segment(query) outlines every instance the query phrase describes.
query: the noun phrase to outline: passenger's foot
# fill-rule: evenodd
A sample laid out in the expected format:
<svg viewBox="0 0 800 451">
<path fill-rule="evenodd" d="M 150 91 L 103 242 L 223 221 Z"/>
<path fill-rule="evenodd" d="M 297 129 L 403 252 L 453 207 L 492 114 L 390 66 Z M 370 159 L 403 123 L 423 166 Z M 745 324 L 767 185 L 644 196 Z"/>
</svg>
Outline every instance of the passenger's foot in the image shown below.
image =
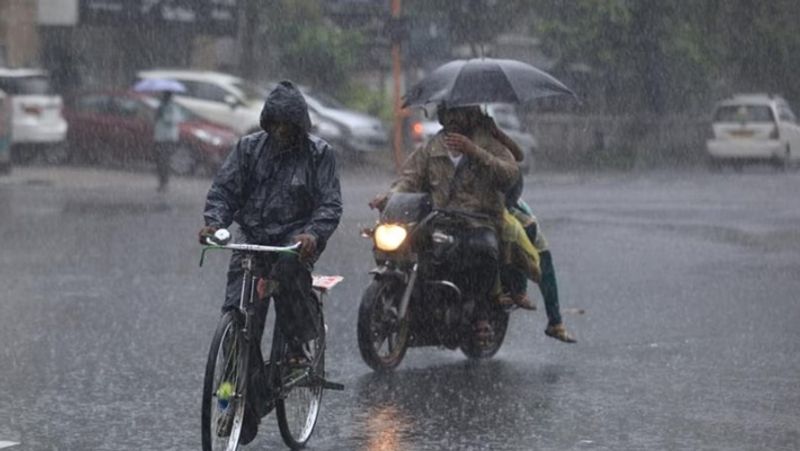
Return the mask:
<svg viewBox="0 0 800 451">
<path fill-rule="evenodd" d="M 496 302 L 500 305 L 505 306 L 516 306 L 523 309 L 533 311 L 537 309 L 535 302 L 529 299 L 526 293 L 519 293 L 513 294 L 503 293 L 496 298 Z"/>
<path fill-rule="evenodd" d="M 520 293 L 518 294 L 512 294 L 511 297 L 514 304 L 523 309 L 534 311 L 538 309 L 534 301 L 529 298 L 526 293 Z"/>
<path fill-rule="evenodd" d="M 545 330 L 546 335 L 566 343 L 576 343 L 577 341 L 566 329 L 563 323 L 553 325 L 549 325 Z"/>
</svg>

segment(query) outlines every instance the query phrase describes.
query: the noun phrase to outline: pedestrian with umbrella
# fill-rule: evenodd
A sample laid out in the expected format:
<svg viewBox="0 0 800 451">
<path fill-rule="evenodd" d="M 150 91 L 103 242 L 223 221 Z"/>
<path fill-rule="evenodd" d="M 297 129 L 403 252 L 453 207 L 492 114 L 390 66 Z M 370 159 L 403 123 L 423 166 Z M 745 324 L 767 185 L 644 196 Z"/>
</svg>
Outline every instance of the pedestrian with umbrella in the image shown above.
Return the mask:
<svg viewBox="0 0 800 451">
<path fill-rule="evenodd" d="M 174 92 L 182 93 L 186 91 L 185 86 L 176 80 L 152 78 L 154 79 L 143 79 L 134 86 L 134 91 L 141 92 L 160 93 L 160 103 L 156 111 L 153 130 L 154 146 L 154 157 L 158 181 L 157 192 L 166 192 L 170 173 L 169 161 L 179 140 L 180 111 L 173 101 Z"/>
<path fill-rule="evenodd" d="M 554 77 L 526 63 L 507 59 L 479 58 L 466 60 L 456 60 L 442 65 L 412 87 L 405 96 L 404 107 L 437 104 L 441 112 L 485 103 L 500 103 L 523 104 L 539 98 L 557 95 L 568 95 L 578 99 L 574 92 Z M 545 335 L 567 343 L 573 343 L 577 340 L 567 331 L 560 314 L 557 285 L 551 253 L 537 220 L 521 197 L 523 179 L 520 172 L 514 185 L 506 191 L 506 206 L 511 215 L 505 214 L 501 236 L 519 241 L 512 246 L 505 243 L 507 264 L 501 270 L 501 278 L 510 295 L 500 297 L 500 302 L 513 303 L 525 309 L 533 310 L 536 306 L 526 296 L 526 274 L 538 283 L 544 301 L 548 322 Z M 493 123 L 492 119 L 486 118 L 475 127 L 485 128 L 488 133 L 510 151 L 517 161 L 521 160 L 522 154 L 518 146 Z M 529 255 L 532 249 L 538 250 L 538 255 Z M 520 233 L 520 228 L 524 228 L 525 233 Z M 532 271 L 534 265 L 538 271 Z"/>
</svg>

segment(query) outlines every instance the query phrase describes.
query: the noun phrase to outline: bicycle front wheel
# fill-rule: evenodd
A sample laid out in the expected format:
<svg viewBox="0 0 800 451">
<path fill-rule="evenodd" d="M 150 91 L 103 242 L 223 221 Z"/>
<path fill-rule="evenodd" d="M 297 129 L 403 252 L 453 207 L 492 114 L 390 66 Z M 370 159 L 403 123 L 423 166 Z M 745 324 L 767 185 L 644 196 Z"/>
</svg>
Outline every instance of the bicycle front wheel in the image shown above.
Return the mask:
<svg viewBox="0 0 800 451">
<path fill-rule="evenodd" d="M 247 349 L 243 335 L 241 316 L 234 312 L 227 312 L 221 318 L 214 335 L 207 362 L 203 391 L 201 425 L 203 451 L 215 451 L 220 450 L 233 451 L 237 450 L 244 417 L 246 393 Z"/>
<path fill-rule="evenodd" d="M 312 435 L 318 417 L 321 401 L 323 388 L 321 382 L 324 378 L 325 332 L 324 321 L 320 304 L 319 309 L 319 333 L 317 338 L 311 342 L 311 368 L 309 380 L 302 382 L 292 388 L 284 398 L 277 400 L 276 411 L 280 433 L 286 445 L 293 449 L 303 448 Z"/>
</svg>

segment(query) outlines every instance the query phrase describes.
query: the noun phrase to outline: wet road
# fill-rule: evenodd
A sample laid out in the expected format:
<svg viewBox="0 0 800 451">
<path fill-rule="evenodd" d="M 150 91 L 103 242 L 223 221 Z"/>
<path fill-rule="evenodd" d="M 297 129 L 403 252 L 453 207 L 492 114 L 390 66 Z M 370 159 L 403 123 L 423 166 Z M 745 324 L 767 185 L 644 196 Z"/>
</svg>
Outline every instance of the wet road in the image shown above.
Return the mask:
<svg viewBox="0 0 800 451">
<path fill-rule="evenodd" d="M 345 218 L 318 266 L 319 272 L 343 274 L 345 282 L 335 289 L 328 307 L 330 378 L 345 383 L 346 392 L 327 392 L 311 449 L 390 451 L 456 449 L 526 450 L 713 449 L 797 450 L 800 442 L 800 173 L 780 174 L 758 168 L 743 174 L 653 173 L 642 175 L 541 175 L 529 180 L 525 196 L 539 216 L 552 247 L 564 309 L 586 308 L 585 315 L 564 315 L 581 343 L 567 346 L 544 336 L 544 312 L 513 314 L 507 341 L 494 360 L 470 365 L 460 353 L 429 348 L 411 350 L 396 373 L 386 376 L 373 375 L 359 359 L 355 337 L 356 307 L 371 264 L 369 244 L 357 235 L 359 228 L 375 221 L 365 202 L 387 183 L 387 174 L 344 171 Z M 168 195 L 156 196 L 154 179 L 146 175 L 71 169 L 57 170 L 22 168 L 0 182 L 0 443 L 17 442 L 10 450 L 194 450 L 200 447 L 199 419 L 202 373 L 222 294 L 226 256 L 214 253 L 206 267 L 198 268 L 199 249 L 194 241 L 209 180 L 175 180 Z M 264 419 L 259 437 L 248 449 L 283 448 L 273 415 Z"/>
</svg>

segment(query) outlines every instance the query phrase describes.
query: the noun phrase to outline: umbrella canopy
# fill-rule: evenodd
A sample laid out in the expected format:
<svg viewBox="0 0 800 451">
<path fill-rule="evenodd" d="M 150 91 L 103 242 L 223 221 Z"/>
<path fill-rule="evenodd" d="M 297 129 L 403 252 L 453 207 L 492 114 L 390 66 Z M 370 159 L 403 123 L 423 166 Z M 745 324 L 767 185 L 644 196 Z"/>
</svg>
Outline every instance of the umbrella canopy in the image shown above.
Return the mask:
<svg viewBox="0 0 800 451">
<path fill-rule="evenodd" d="M 410 89 L 404 97 L 404 107 L 419 106 L 432 103 L 459 106 L 487 103 L 525 103 L 536 98 L 566 94 L 575 97 L 575 93 L 554 77 L 528 64 L 519 61 L 506 59 L 480 58 L 481 59 L 456 60 L 442 65 L 429 74 Z"/>
<path fill-rule="evenodd" d="M 172 79 L 154 78 L 146 78 L 141 80 L 134 85 L 133 90 L 137 92 L 162 92 L 166 91 L 178 93 L 182 93 L 186 92 L 185 86 L 180 82 Z"/>
</svg>

